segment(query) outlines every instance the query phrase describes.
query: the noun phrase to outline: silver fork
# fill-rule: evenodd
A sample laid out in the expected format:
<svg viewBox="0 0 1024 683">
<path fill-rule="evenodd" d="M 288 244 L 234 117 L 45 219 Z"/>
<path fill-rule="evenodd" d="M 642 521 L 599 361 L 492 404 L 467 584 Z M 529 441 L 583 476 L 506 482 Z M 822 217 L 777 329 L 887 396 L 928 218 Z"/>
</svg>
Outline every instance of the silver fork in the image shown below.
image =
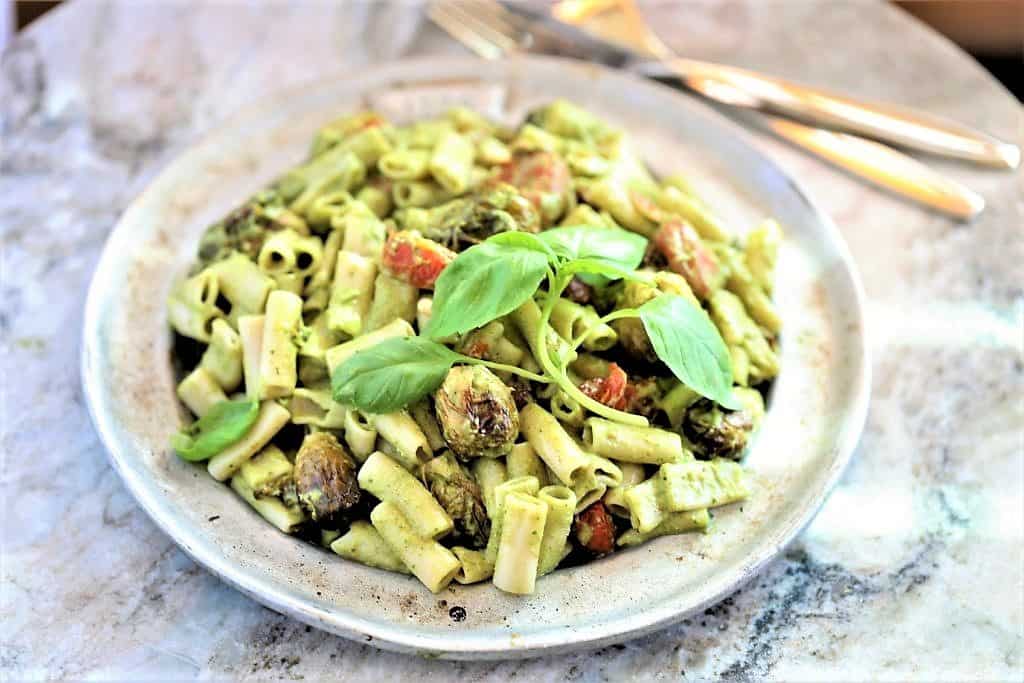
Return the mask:
<svg viewBox="0 0 1024 683">
<path fill-rule="evenodd" d="M 984 209 L 985 203 L 982 197 L 968 188 L 939 174 L 911 157 L 883 144 L 851 134 L 823 129 L 767 115 L 763 120 L 771 132 L 806 151 L 839 167 L 848 173 L 896 194 L 962 220 L 973 218 Z M 529 51 L 535 47 L 529 20 L 507 10 L 494 0 L 436 0 L 428 6 L 427 13 L 430 19 L 459 42 L 484 59 L 493 60 L 512 54 Z M 735 95 L 738 102 L 747 96 L 738 90 Z M 719 82 L 719 89 L 730 86 Z"/>
</svg>

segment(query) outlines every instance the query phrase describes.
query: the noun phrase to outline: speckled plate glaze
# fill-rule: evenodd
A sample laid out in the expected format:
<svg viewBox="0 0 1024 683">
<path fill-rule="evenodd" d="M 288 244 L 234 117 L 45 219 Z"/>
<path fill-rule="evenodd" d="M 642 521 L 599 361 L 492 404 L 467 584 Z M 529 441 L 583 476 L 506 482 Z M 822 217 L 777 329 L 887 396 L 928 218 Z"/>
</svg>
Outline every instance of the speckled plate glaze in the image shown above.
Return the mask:
<svg viewBox="0 0 1024 683">
<path fill-rule="evenodd" d="M 870 384 L 861 287 L 842 237 L 788 176 L 753 148 L 743 131 L 700 103 L 667 88 L 597 66 L 571 61 L 531 57 L 495 63 L 464 59 L 423 59 L 389 64 L 271 97 L 219 128 L 169 166 L 127 210 L 110 237 L 92 282 L 85 316 L 82 374 L 94 423 L 128 489 L 158 525 L 200 564 L 263 604 L 322 629 L 385 648 L 435 657 L 477 659 L 533 656 L 601 646 L 651 632 L 721 599 L 756 574 L 811 520 L 847 463 L 864 423 Z M 787 237 L 780 256 L 775 296 L 785 324 L 781 375 L 774 386 L 765 423 L 747 461 L 757 485 L 749 502 L 716 511 L 712 533 L 669 537 L 543 578 L 533 596 L 512 597 L 487 584 L 454 587 L 432 596 L 416 580 L 358 565 L 275 531 L 203 468 L 181 462 L 166 444 L 183 417 L 175 397 L 164 303 L 173 279 L 187 268 L 203 228 L 304 157 L 315 128 L 335 117 L 368 106 L 402 122 L 437 113 L 454 104 L 466 104 L 508 123 L 518 122 L 531 108 L 560 96 L 571 99 L 631 131 L 645 160 L 659 173 L 681 170 L 693 175 L 698 190 L 739 233 L 769 214 L 783 224 Z M 465 619 L 452 618 L 452 607 L 463 607 Z"/>
</svg>

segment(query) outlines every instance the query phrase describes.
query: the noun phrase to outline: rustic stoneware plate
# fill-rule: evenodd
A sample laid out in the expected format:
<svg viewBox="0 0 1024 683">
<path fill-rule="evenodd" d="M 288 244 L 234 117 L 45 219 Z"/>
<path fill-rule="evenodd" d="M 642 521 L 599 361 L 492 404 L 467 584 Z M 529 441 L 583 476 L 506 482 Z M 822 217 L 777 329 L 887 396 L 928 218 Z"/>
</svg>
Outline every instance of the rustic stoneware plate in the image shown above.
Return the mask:
<svg viewBox="0 0 1024 683">
<path fill-rule="evenodd" d="M 746 582 L 812 519 L 849 459 L 864 423 L 869 387 L 861 286 L 841 235 L 788 176 L 751 146 L 743 131 L 703 105 L 665 87 L 596 66 L 571 61 L 531 57 L 496 63 L 464 59 L 425 59 L 391 64 L 273 96 L 240 118 L 230 121 L 171 164 L 125 213 L 109 239 L 88 294 L 82 363 L 83 381 L 95 425 L 127 487 L 156 523 L 199 563 L 256 600 L 317 627 L 382 647 L 429 656 L 472 659 L 530 656 L 599 646 L 648 633 L 717 601 Z M 768 415 L 748 460 L 757 487 L 747 503 L 717 510 L 712 533 L 669 537 L 543 578 L 533 596 L 512 597 L 487 584 L 454 587 L 435 597 L 414 579 L 363 567 L 273 530 L 226 487 L 175 456 L 166 444 L 184 417 L 175 397 L 164 303 L 173 279 L 185 271 L 203 228 L 304 157 L 315 128 L 333 118 L 369 106 L 401 122 L 437 113 L 463 103 L 509 123 L 519 122 L 529 109 L 558 97 L 569 98 L 631 132 L 655 172 L 685 171 L 694 177 L 700 193 L 741 234 L 768 214 L 781 221 L 787 236 L 779 261 L 776 297 L 785 324 L 781 374 L 772 391 Z M 465 620 L 454 620 L 448 611 L 456 605 L 465 609 Z"/>
</svg>

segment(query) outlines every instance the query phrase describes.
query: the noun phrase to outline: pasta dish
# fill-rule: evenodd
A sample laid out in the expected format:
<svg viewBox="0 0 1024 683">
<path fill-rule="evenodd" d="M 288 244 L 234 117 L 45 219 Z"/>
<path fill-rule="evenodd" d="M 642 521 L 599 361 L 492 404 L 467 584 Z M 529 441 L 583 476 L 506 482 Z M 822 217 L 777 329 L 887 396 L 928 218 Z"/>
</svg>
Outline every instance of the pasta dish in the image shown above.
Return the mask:
<svg viewBox="0 0 1024 683">
<path fill-rule="evenodd" d="M 682 174 L 656 179 L 633 151 L 626 133 L 567 101 L 556 101 L 532 112 L 517 129 L 502 127 L 463 107 L 437 118 L 398 126 L 369 111 L 331 122 L 317 132 L 306 160 L 206 230 L 189 274 L 176 283 L 167 301 L 181 401 L 195 419 L 172 437 L 172 447 L 184 461 L 200 462 L 272 525 L 371 567 L 414 575 L 429 591 L 488 580 L 505 593 L 532 594 L 539 577 L 661 536 L 711 530 L 714 509 L 744 500 L 752 490 L 742 459 L 765 413 L 764 392 L 777 374 L 780 320 L 772 301 L 773 273 L 782 234 L 776 221 L 767 218 L 738 240 Z"/>
</svg>

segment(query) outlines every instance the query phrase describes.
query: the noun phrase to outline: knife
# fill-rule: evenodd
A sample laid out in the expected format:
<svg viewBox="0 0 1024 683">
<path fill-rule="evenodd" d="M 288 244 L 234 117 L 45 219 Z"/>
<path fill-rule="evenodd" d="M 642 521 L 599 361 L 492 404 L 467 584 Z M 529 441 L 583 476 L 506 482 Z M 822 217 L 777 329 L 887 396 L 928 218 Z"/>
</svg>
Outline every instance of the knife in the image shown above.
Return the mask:
<svg viewBox="0 0 1024 683">
<path fill-rule="evenodd" d="M 821 89 L 811 88 L 743 69 L 676 57 L 655 38 L 642 46 L 627 45 L 609 40 L 521 3 L 505 2 L 502 7 L 527 21 L 533 50 L 587 59 L 661 79 L 673 78 L 711 100 L 779 115 L 835 130 L 866 136 L 898 146 L 1000 168 L 1016 168 L 1021 161 L 1018 147 L 945 119 L 888 105 L 862 102 Z"/>
</svg>

